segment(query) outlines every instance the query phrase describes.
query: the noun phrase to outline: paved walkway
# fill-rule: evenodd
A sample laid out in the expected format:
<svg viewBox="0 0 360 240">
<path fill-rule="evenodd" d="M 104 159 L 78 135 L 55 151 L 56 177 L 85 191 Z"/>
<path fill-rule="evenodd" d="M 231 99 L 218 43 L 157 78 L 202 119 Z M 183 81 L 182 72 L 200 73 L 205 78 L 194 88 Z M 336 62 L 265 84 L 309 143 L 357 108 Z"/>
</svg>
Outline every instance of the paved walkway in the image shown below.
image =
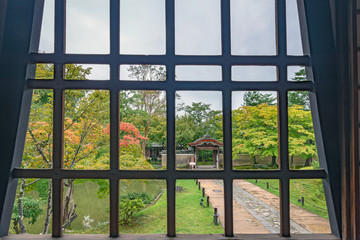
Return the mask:
<svg viewBox="0 0 360 240">
<path fill-rule="evenodd" d="M 255 185 L 244 180 L 236 180 L 234 183 L 233 215 L 234 219 L 234 233 L 280 233 L 279 197 Z M 290 205 L 291 219 L 291 233 L 327 233 L 331 232 L 328 220 L 292 204 Z M 217 207 L 220 215 L 220 221 L 224 228 L 224 197 L 222 181 L 218 180 L 199 180 L 201 183 L 201 187 L 205 187 L 205 192 L 207 196 L 210 196 L 210 202 L 213 208 Z"/>
</svg>

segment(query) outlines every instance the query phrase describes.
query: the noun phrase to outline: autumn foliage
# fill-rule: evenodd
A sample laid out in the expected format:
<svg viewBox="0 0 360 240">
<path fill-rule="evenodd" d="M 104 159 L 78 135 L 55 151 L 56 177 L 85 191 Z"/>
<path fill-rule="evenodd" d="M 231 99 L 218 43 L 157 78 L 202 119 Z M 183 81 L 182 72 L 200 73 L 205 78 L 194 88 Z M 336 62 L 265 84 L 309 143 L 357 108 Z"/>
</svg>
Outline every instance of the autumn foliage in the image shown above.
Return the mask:
<svg viewBox="0 0 360 240">
<path fill-rule="evenodd" d="M 119 126 L 120 134 L 122 137 L 119 142 L 119 146 L 122 147 L 128 147 L 130 143 L 131 144 L 139 145 L 140 147 L 141 142 L 146 140 L 149 138 L 143 137 L 140 133 L 140 132 L 133 124 L 124 122 L 119 122 Z M 103 130 L 106 134 L 110 134 L 110 126 L 108 123 L 105 129 Z"/>
</svg>

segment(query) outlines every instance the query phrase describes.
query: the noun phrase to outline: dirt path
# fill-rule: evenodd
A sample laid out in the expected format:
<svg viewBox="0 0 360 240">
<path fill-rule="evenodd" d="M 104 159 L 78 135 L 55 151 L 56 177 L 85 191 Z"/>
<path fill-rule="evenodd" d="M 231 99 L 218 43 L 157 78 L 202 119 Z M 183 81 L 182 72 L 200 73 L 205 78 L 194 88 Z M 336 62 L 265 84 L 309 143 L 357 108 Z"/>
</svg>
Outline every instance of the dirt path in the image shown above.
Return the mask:
<svg viewBox="0 0 360 240">
<path fill-rule="evenodd" d="M 280 233 L 279 199 L 277 196 L 255 185 L 244 180 L 236 180 L 234 183 L 234 198 L 233 202 L 234 208 L 234 233 Z M 295 205 L 291 204 L 290 208 L 291 214 L 291 233 L 329 233 L 330 229 L 328 220 L 305 210 Z M 222 182 L 217 180 L 200 180 L 202 188 L 204 186 L 206 195 L 210 196 L 210 201 L 213 207 L 217 207 L 220 215 L 220 220 L 223 225 L 224 223 L 224 197 Z"/>
</svg>

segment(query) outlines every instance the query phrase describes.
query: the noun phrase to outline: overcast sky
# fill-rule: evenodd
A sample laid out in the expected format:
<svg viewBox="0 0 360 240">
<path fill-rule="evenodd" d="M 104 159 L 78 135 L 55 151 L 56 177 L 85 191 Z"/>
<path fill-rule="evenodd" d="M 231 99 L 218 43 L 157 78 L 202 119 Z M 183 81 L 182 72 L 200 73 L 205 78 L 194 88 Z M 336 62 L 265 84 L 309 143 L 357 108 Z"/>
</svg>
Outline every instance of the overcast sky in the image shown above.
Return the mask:
<svg viewBox="0 0 360 240">
<path fill-rule="evenodd" d="M 175 0 L 175 53 L 179 55 L 221 55 L 221 27 L 220 0 Z M 275 0 L 230 0 L 231 6 L 231 54 L 236 55 L 276 55 L 276 41 Z M 120 0 L 120 53 L 129 54 L 164 55 L 166 50 L 165 31 L 165 0 Z M 103 0 L 67 0 L 66 29 L 66 53 L 108 54 L 110 50 L 109 29 L 109 1 Z M 296 0 L 286 0 L 287 6 L 287 51 L 289 55 L 302 55 L 302 51 Z M 277 81 L 277 70 L 275 66 L 232 66 L 232 81 Z M 176 66 L 176 80 L 187 81 L 193 80 L 222 81 L 221 66 Z M 45 5 L 39 51 L 53 53 L 54 31 L 54 0 L 45 0 Z M 193 102 L 203 102 L 212 105 L 214 110 L 222 109 L 221 92 L 212 91 L 202 92 L 188 92 L 180 92 L 182 102 L 189 104 Z M 93 67 L 90 79 L 109 79 L 109 67 L 105 65 L 86 65 Z M 243 104 L 242 98 L 243 92 L 234 92 L 233 97 L 233 108 L 237 108 Z M 289 67 L 288 79 L 292 78 L 299 67 Z M 122 68 L 120 76 L 123 80 L 129 79 L 126 68 Z"/>
</svg>

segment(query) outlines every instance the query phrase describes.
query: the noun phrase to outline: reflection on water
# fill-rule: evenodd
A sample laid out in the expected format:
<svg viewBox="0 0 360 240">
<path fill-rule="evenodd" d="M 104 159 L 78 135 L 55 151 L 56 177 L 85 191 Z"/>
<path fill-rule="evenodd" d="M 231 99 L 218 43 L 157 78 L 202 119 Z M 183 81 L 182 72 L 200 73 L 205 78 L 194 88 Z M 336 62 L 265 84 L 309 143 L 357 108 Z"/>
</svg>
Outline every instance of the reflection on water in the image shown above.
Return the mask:
<svg viewBox="0 0 360 240">
<path fill-rule="evenodd" d="M 121 180 L 120 183 L 120 195 L 125 195 L 132 192 L 136 192 L 138 193 L 145 192 L 156 197 L 161 191 L 161 190 L 166 188 L 164 180 Z"/>
</svg>

